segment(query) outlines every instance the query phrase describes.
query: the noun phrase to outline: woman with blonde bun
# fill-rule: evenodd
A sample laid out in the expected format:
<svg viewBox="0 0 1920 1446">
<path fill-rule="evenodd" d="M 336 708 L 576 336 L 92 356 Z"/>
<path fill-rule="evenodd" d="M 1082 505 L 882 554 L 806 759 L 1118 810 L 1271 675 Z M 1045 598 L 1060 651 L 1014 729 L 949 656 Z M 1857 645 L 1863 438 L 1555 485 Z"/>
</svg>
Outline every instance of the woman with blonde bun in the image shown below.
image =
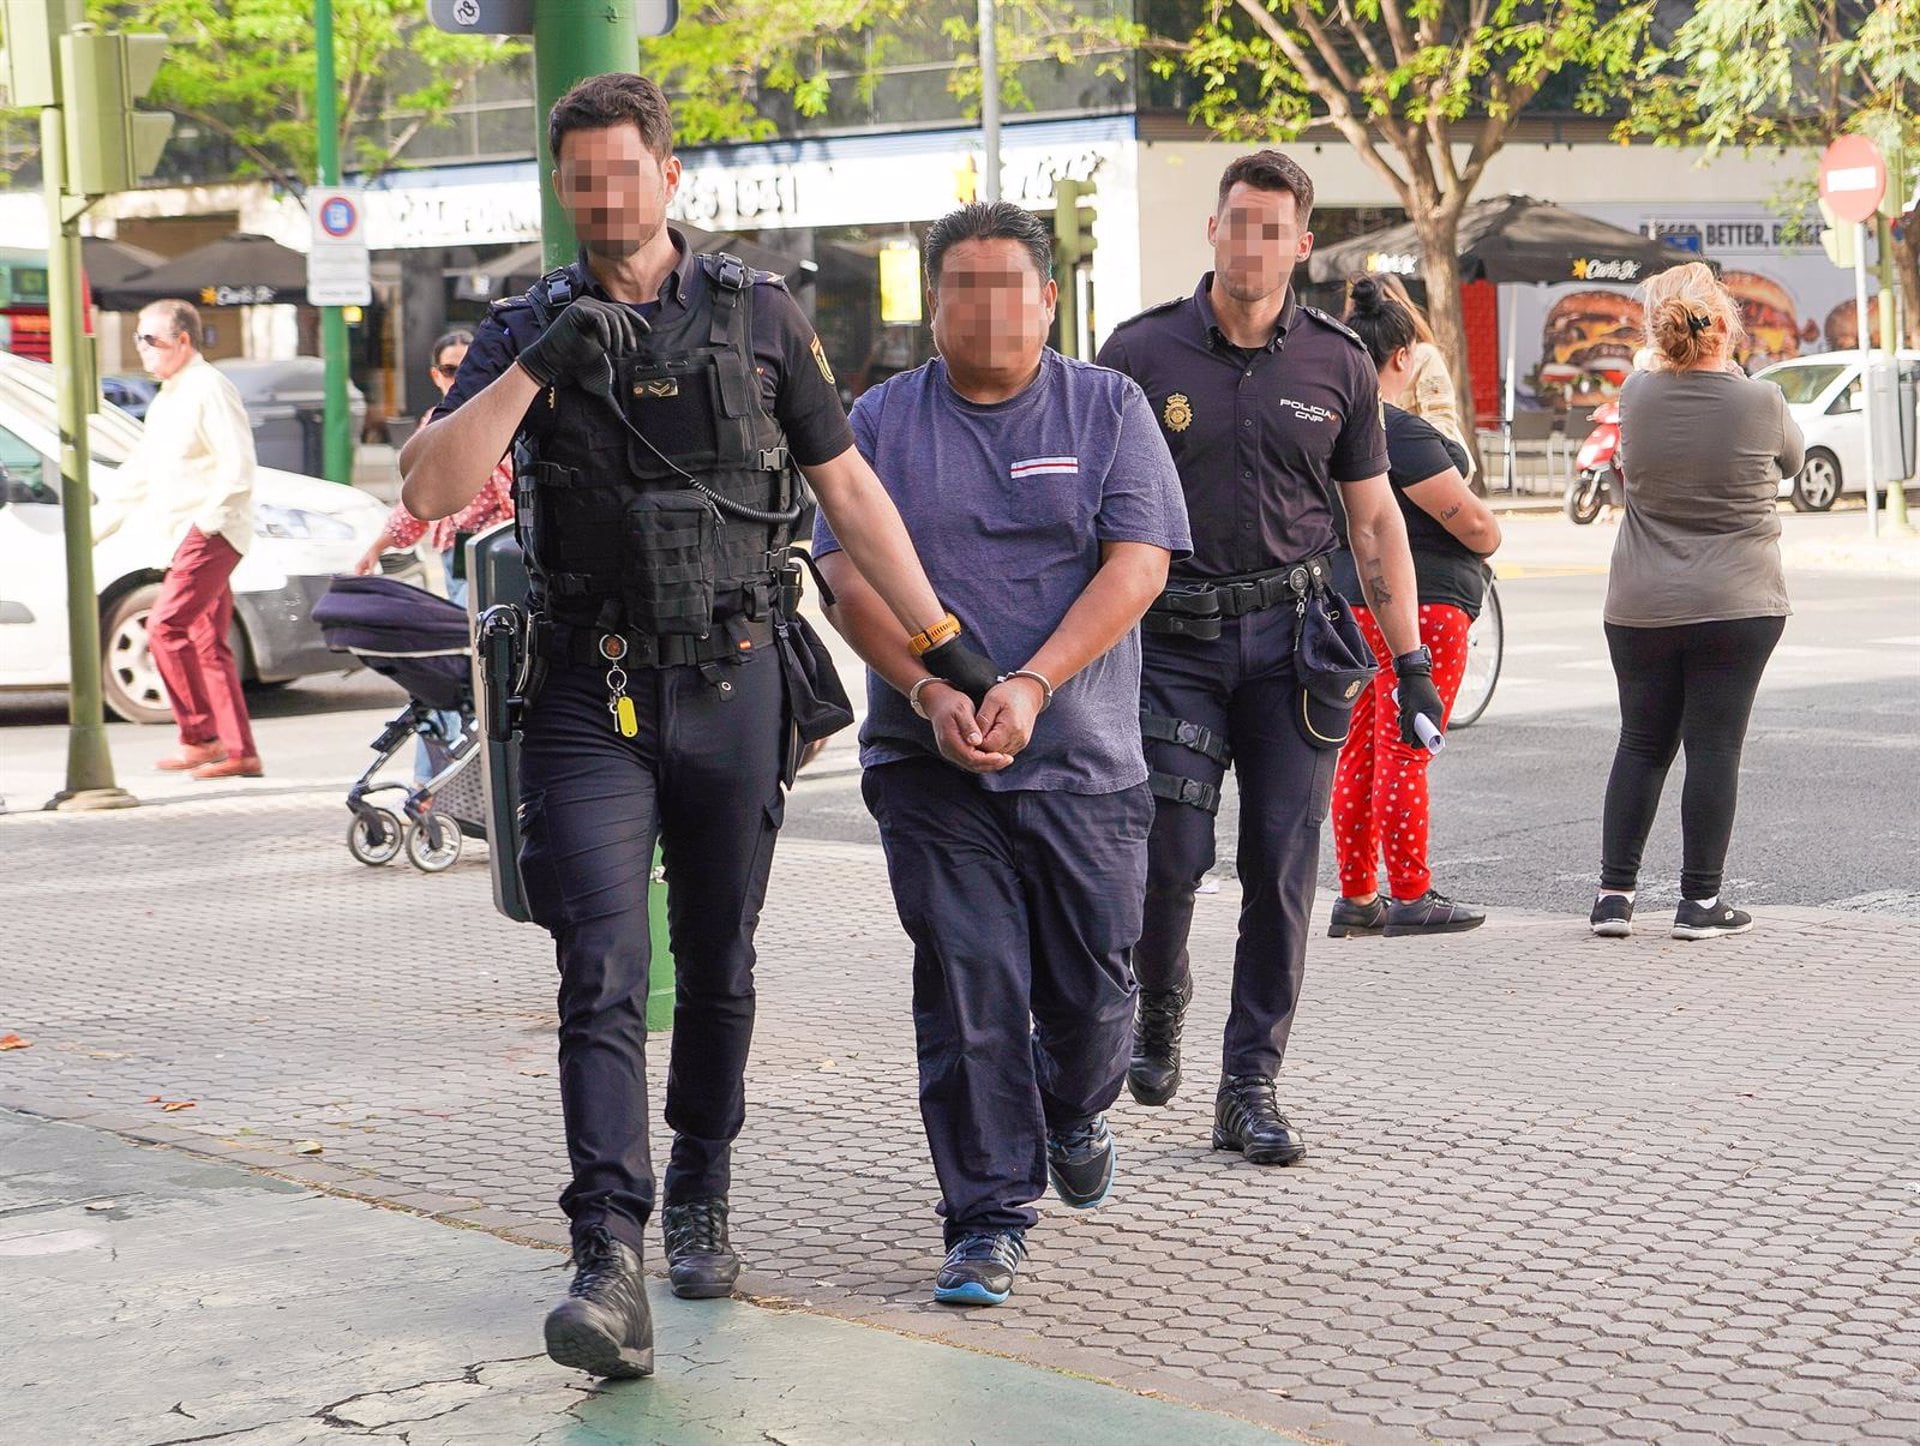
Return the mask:
<svg viewBox="0 0 1920 1446">
<path fill-rule="evenodd" d="M 1468 446 L 1460 416 L 1457 392 L 1445 355 L 1439 347 L 1423 310 L 1413 302 L 1403 281 L 1396 274 L 1384 272 L 1368 275 L 1386 297 L 1399 303 L 1412 318 L 1416 334 L 1411 369 L 1401 400 L 1403 410 L 1429 423 L 1464 449 Z M 1463 475 L 1472 477 L 1471 452 L 1468 448 L 1469 464 Z"/>
<path fill-rule="evenodd" d="M 1735 810 L 1740 759 L 1755 693 L 1790 612 L 1778 544 L 1777 483 L 1803 465 L 1805 444 L 1777 386 L 1745 377 L 1733 359 L 1744 338 L 1738 304 L 1703 264 L 1690 263 L 1657 275 L 1645 285 L 1647 339 L 1658 365 L 1628 377 L 1619 400 L 1627 511 L 1614 547 L 1604 618 L 1621 706 L 1621 731 L 1605 799 L 1600 884 L 1589 924 L 1603 938 L 1629 935 L 1641 856 L 1669 767 L 1684 746 L 1682 897 L 1670 932 L 1690 941 L 1746 932 L 1753 920 L 1720 897 Z"/>
</svg>

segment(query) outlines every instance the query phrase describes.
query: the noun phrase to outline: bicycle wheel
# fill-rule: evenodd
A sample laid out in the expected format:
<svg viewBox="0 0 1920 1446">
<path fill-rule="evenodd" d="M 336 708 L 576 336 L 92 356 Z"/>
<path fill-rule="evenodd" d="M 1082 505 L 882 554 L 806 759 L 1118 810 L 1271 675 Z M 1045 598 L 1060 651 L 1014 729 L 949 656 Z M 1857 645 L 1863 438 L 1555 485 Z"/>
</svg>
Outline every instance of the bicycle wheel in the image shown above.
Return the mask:
<svg viewBox="0 0 1920 1446">
<path fill-rule="evenodd" d="M 1468 657 L 1465 672 L 1450 716 L 1449 729 L 1466 728 L 1482 716 L 1491 700 L 1501 671 L 1504 639 L 1503 615 L 1495 582 L 1489 579 L 1479 616 L 1474 620 L 1467 635 Z"/>
</svg>

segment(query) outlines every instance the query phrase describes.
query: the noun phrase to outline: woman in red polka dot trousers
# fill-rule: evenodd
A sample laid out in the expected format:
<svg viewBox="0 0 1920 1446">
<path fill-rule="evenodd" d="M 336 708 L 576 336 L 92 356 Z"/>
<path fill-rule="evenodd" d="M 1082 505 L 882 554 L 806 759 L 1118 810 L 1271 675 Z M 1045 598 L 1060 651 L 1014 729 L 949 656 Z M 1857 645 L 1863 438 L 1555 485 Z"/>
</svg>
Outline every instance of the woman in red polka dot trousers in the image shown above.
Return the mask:
<svg viewBox="0 0 1920 1446">
<path fill-rule="evenodd" d="M 1389 459 L 1389 479 L 1406 522 L 1420 598 L 1419 623 L 1422 644 L 1431 655 L 1433 681 L 1449 714 L 1466 668 L 1468 632 L 1485 592 L 1485 560 L 1502 540 L 1498 519 L 1464 482 L 1470 464 L 1463 450 L 1428 423 L 1394 405 L 1408 384 L 1417 334 L 1413 316 L 1368 276 L 1352 281 L 1346 322 L 1366 345 L 1378 368 Z M 1357 701 L 1334 779 L 1331 812 L 1341 891 L 1328 933 L 1334 937 L 1376 934 L 1398 936 L 1467 930 L 1484 923 L 1483 911 L 1454 901 L 1435 890 L 1427 862 L 1429 813 L 1427 748 L 1407 746 L 1400 737 L 1391 651 L 1370 610 L 1358 605 L 1352 610 L 1382 670 Z M 1362 597 L 1349 553 L 1335 558 L 1336 585 L 1349 600 Z M 1379 892 L 1379 870 L 1383 857 L 1390 897 Z"/>
</svg>

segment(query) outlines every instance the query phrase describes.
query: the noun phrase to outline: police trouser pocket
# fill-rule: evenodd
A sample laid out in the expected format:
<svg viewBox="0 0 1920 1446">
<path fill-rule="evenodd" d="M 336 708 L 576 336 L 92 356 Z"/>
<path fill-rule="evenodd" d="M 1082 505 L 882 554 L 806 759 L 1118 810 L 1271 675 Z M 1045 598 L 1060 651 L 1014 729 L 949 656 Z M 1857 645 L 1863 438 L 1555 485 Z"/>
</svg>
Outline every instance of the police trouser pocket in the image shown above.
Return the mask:
<svg viewBox="0 0 1920 1446">
<path fill-rule="evenodd" d="M 655 636 L 705 636 L 711 631 L 715 601 L 715 562 L 718 551 L 719 518 L 712 503 L 698 493 L 685 489 L 641 493 L 630 500 L 624 517 L 630 560 L 621 582 L 621 595 L 632 627 Z"/>
<path fill-rule="evenodd" d="M 569 924 L 557 865 L 552 852 L 543 794 L 522 796 L 517 806 L 517 817 L 521 839 L 518 864 L 530 921 L 555 932 Z"/>
</svg>

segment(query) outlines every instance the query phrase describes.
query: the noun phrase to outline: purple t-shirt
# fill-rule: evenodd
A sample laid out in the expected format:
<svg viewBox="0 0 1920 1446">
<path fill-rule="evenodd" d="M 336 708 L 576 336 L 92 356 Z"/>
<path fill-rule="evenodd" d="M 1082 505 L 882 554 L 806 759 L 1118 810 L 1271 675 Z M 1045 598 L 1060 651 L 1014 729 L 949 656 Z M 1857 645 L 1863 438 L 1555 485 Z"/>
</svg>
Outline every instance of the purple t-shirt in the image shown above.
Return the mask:
<svg viewBox="0 0 1920 1446">
<path fill-rule="evenodd" d="M 954 392 L 939 358 L 864 393 L 850 414 L 856 442 L 893 497 L 937 595 L 962 622 L 969 644 L 989 654 L 1003 671 L 1023 666 L 1058 626 L 1099 569 L 1103 541 L 1143 542 L 1183 556 L 1191 549 L 1183 495 L 1168 449 L 1138 385 L 1117 372 L 1060 356 L 1048 348 L 1037 380 L 1012 399 L 991 406 L 971 403 Z M 1138 725 L 1140 652 L 1137 629 L 1056 690 L 1027 747 L 1006 770 L 979 777 L 990 790 L 1049 789 L 1096 795 L 1136 786 L 1148 778 Z M 937 754 L 930 725 L 912 712 L 905 697 L 870 671 L 869 710 L 861 735 L 863 767 Z M 822 513 L 815 527 L 816 556 L 840 548 Z"/>
</svg>

